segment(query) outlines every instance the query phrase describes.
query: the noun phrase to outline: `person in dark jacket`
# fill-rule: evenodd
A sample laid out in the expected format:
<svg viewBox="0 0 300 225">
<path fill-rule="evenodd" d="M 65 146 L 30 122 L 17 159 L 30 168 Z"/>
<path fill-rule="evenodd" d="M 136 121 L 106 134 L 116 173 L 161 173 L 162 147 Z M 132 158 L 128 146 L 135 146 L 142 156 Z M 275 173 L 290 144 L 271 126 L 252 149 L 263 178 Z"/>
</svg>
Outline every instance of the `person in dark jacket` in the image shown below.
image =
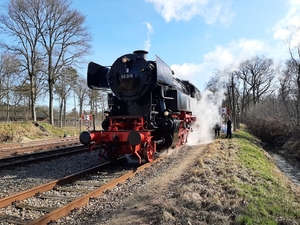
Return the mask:
<svg viewBox="0 0 300 225">
<path fill-rule="evenodd" d="M 232 130 L 231 132 L 232 128 L 232 122 L 230 118 L 231 117 L 228 117 L 227 124 L 227 133 L 226 138 L 231 138 L 232 134 Z"/>
<path fill-rule="evenodd" d="M 214 128 L 213 128 L 215 132 L 215 137 L 220 136 L 220 131 L 221 127 L 218 123 L 216 124 L 215 124 Z"/>
</svg>

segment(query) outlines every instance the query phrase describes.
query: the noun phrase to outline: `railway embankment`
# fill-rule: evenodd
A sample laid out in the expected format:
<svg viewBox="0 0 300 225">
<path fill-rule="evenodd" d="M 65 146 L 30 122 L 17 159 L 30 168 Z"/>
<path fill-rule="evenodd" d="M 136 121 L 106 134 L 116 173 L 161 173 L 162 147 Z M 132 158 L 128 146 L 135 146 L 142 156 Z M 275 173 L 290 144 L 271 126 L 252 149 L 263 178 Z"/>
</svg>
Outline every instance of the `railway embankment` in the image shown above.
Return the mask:
<svg viewBox="0 0 300 225">
<path fill-rule="evenodd" d="M 54 127 L 49 124 L 44 122 L 34 123 L 30 121 L 25 121 L 17 124 L 13 123 L 6 123 L 0 124 L 0 144 L 7 143 L 15 143 L 26 142 L 39 139 L 60 138 L 66 136 L 64 135 L 73 136 L 80 134 L 79 128 L 75 127 L 68 127 L 60 128 Z"/>
</svg>

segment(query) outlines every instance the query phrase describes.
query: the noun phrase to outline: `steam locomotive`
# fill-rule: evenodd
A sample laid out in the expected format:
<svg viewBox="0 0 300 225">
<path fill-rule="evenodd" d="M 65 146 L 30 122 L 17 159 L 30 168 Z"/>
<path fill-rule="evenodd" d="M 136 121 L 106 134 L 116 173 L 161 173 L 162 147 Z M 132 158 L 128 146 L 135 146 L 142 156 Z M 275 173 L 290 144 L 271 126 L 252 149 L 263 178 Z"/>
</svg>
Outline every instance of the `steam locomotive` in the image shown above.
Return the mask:
<svg viewBox="0 0 300 225">
<path fill-rule="evenodd" d="M 108 109 L 105 113 L 105 118 L 102 124 L 103 130 L 99 130 L 85 131 L 80 134 L 80 142 L 85 145 L 89 145 L 89 152 L 95 148 L 99 149 L 99 157 L 110 161 L 126 154 L 136 156 L 140 163 L 153 161 L 155 153 L 168 148 L 182 145 L 186 143 L 189 132 L 192 131 L 191 125 L 196 121 L 196 116 L 193 114 L 201 97 L 200 91 L 192 84 L 188 81 L 178 79 L 173 77 L 174 73 L 169 66 L 156 55 L 156 61 L 147 61 L 146 57 L 149 52 L 142 50 L 138 50 L 130 54 L 126 54 L 116 59 L 111 67 L 102 66 L 93 62 L 89 62 L 87 74 L 87 84 L 90 89 L 100 89 L 112 90 L 108 95 Z"/>
</svg>

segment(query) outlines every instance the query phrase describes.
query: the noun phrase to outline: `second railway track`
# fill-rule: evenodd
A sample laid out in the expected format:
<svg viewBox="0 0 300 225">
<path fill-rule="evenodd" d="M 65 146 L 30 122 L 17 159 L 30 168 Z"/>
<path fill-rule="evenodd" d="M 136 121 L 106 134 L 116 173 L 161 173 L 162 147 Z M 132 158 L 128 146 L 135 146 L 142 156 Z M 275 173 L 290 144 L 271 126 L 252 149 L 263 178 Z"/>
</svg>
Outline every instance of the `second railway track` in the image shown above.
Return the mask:
<svg viewBox="0 0 300 225">
<path fill-rule="evenodd" d="M 20 155 L 3 158 L 0 159 L 0 169 L 3 169 L 15 166 L 23 165 L 29 163 L 39 162 L 43 160 L 49 160 L 54 158 L 61 157 L 73 154 L 82 153 L 86 151 L 87 149 L 86 147 L 80 144 L 80 145 L 62 148 L 58 149 L 54 149 L 50 150 L 31 153 Z"/>
<path fill-rule="evenodd" d="M 78 142 L 78 138 L 73 137 L 71 138 L 66 138 L 54 139 L 38 141 L 29 142 L 25 143 L 15 144 L 0 145 L 0 170 L 8 168 L 14 166 L 18 166 L 30 163 L 38 162 L 43 160 L 47 160 L 59 157 L 61 157 L 73 154 L 85 152 L 87 148 Z"/>
<path fill-rule="evenodd" d="M 52 149 L 60 148 L 77 145 L 81 145 L 78 139 L 78 137 L 70 137 L 66 138 L 63 138 L 49 139 L 19 143 L 0 144 L 0 159 L 3 158 L 13 156 L 17 156 L 25 154 L 33 153 Z"/>
</svg>

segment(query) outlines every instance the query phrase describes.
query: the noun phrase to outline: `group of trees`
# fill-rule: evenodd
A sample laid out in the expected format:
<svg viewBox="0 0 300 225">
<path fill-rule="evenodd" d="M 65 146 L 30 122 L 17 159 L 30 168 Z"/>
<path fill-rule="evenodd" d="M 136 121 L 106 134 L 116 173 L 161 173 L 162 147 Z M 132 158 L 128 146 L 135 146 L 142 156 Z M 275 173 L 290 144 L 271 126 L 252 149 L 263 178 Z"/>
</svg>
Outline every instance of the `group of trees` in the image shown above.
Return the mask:
<svg viewBox="0 0 300 225">
<path fill-rule="evenodd" d="M 59 105 L 59 118 L 61 122 L 65 121 L 67 100 L 74 97 L 74 101 L 79 99 L 79 113 L 82 113 L 84 103 L 89 95 L 92 102 L 102 97 L 98 92 L 98 96 L 87 88 L 85 79 L 79 76 L 76 69 L 84 62 L 83 57 L 89 54 L 91 37 L 90 33 L 84 25 L 85 21 L 85 17 L 79 11 L 72 9 L 70 1 L 66 0 L 10 0 L 2 6 L 0 13 L 0 32 L 4 38 L 0 42 L 1 51 L 0 56 L 0 95 L 2 108 L 6 107 L 6 119 L 9 120 L 10 107 L 24 105 L 31 113 L 31 119 L 36 121 L 36 109 L 38 100 L 44 100 L 46 95 L 49 100 L 48 105 L 48 113 L 50 125 L 54 123 L 53 109 L 54 107 L 53 101 L 58 99 Z M 76 102 L 74 105 L 76 113 Z"/>
<path fill-rule="evenodd" d="M 223 107 L 227 105 L 230 109 L 230 114 L 237 129 L 241 122 L 246 124 L 250 131 L 265 141 L 272 142 L 279 142 L 283 143 L 286 138 L 300 134 L 299 123 L 300 125 L 300 43 L 296 45 L 293 38 L 300 30 L 300 28 L 294 29 L 287 41 L 287 49 L 289 52 L 290 58 L 286 60 L 285 64 L 280 66 L 272 58 L 268 58 L 264 56 L 255 56 L 241 62 L 237 68 L 229 68 L 223 71 L 218 71 L 215 75 L 207 84 L 206 88 L 214 92 L 222 89 L 226 95 L 223 101 Z M 225 77 L 226 82 L 220 82 Z"/>
<path fill-rule="evenodd" d="M 6 119 L 9 120 L 9 113 L 16 107 L 22 106 L 31 113 L 31 119 L 36 121 L 36 114 L 37 102 L 45 99 L 45 95 L 49 99 L 48 108 L 49 123 L 53 125 L 54 121 L 53 110 L 53 101 L 58 100 L 58 119 L 63 127 L 67 112 L 67 101 L 74 99 L 74 108 L 72 112 L 73 116 L 79 118 L 83 112 L 86 105 L 90 105 L 89 110 L 95 114 L 106 107 L 105 93 L 88 89 L 85 78 L 80 76 L 76 70 L 82 63 L 86 66 L 83 57 L 89 54 L 91 37 L 90 33 L 84 25 L 85 17 L 78 11 L 71 8 L 70 0 L 9 0 L 0 10 L 0 33 L 5 39 L 0 39 L 0 94 L 2 110 L 6 112 Z M 273 59 L 263 56 L 255 56 L 241 62 L 237 68 L 228 68 L 215 74 L 207 84 L 207 88 L 213 92 L 224 89 L 225 97 L 223 106 L 230 106 L 230 113 L 236 128 L 240 122 L 246 123 L 253 133 L 260 136 L 266 140 L 273 140 L 284 134 L 297 133 L 300 122 L 300 45 L 295 42 L 293 37 L 297 37 L 300 28 L 292 27 L 290 37 L 287 41 L 290 58 L 281 66 L 277 66 Z"/>
</svg>

